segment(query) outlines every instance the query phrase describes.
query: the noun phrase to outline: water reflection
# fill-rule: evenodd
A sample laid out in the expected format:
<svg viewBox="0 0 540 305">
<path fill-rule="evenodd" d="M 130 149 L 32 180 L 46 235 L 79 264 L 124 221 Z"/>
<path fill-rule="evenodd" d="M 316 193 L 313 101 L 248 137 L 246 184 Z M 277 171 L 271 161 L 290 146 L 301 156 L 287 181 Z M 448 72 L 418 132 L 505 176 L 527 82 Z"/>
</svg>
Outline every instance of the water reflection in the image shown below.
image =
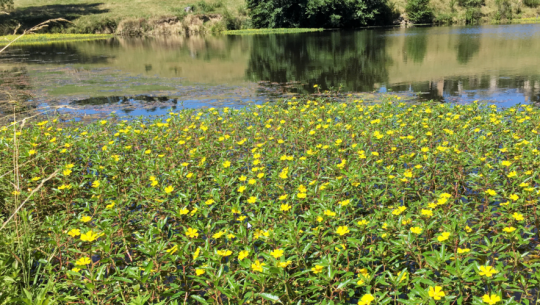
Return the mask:
<svg viewBox="0 0 540 305">
<path fill-rule="evenodd" d="M 312 84 L 317 84 L 323 88 L 336 88 L 342 85 L 346 91 L 372 91 L 375 84 L 387 82 L 388 78 L 388 66 L 391 62 L 385 46 L 386 38 L 373 31 L 357 31 L 355 32 L 338 32 L 264 36 L 255 36 L 252 43 L 251 54 L 246 72 L 247 78 L 254 81 L 264 80 L 272 82 L 285 83 L 299 81 L 305 84 L 302 91 L 313 91 Z"/>
<path fill-rule="evenodd" d="M 399 29 L 387 29 L 276 35 L 205 37 L 171 37 L 152 39 L 131 39 L 117 38 L 105 41 L 64 43 L 42 46 L 17 47 L 0 57 L 1 70 L 8 70 L 18 63 L 24 62 L 34 88 L 53 96 L 57 93 L 67 95 L 66 90 L 58 90 L 64 86 L 78 86 L 82 80 L 61 69 L 69 66 L 86 71 L 85 78 L 95 74 L 97 79 L 83 80 L 104 87 L 115 81 L 116 88 L 109 95 L 133 94 L 112 77 L 107 78 L 98 73 L 116 73 L 127 81 L 141 83 L 136 94 L 144 94 L 143 89 L 155 93 L 148 77 L 155 77 L 169 96 L 182 99 L 184 91 L 174 84 L 185 86 L 202 84 L 217 92 L 226 92 L 221 86 L 236 86 L 244 88 L 257 85 L 260 90 L 251 90 L 241 97 L 257 99 L 272 89 L 274 93 L 301 92 L 314 92 L 313 84 L 318 84 L 322 90 L 342 86 L 342 91 L 401 91 L 419 93 L 422 98 L 450 101 L 466 101 L 484 99 L 505 103 L 538 102 L 540 93 L 540 25 L 507 25 L 503 26 L 449 27 Z M 49 76 L 49 71 L 54 71 L 57 75 Z M 214 98 L 219 99 L 219 94 L 212 93 Z M 85 93 L 95 89 L 91 87 Z"/>
</svg>

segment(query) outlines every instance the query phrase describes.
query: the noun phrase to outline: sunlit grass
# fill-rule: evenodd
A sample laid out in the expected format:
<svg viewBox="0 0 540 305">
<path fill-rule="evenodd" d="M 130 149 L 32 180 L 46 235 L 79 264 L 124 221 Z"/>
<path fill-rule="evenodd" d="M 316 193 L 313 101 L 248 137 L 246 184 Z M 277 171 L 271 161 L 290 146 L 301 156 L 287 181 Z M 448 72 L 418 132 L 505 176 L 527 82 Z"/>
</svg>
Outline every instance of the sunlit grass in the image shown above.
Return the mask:
<svg viewBox="0 0 540 305">
<path fill-rule="evenodd" d="M 27 34 L 17 40 L 13 45 L 43 44 L 57 42 L 87 41 L 94 40 L 105 39 L 113 37 L 113 35 L 107 34 Z M 0 36 L 0 45 L 5 45 L 19 36 L 17 35 L 9 35 L 5 36 Z"/>
</svg>

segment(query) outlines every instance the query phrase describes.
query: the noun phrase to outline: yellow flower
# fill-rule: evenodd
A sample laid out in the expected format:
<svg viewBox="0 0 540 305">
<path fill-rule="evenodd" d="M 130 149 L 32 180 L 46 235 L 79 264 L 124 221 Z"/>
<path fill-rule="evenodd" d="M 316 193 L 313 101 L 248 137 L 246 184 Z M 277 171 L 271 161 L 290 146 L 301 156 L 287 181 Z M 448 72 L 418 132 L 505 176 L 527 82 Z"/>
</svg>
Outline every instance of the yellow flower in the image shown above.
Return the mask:
<svg viewBox="0 0 540 305">
<path fill-rule="evenodd" d="M 508 198 L 514 201 L 516 201 L 520 198 L 519 197 L 517 194 L 513 194 L 508 197 Z"/>
<path fill-rule="evenodd" d="M 287 267 L 291 264 L 292 264 L 292 261 L 287 261 L 285 262 L 278 262 L 278 266 L 282 268 L 286 268 Z"/>
<path fill-rule="evenodd" d="M 213 199 L 209 199 L 205 201 L 206 206 L 207 205 L 210 205 L 214 203 L 215 201 Z"/>
<path fill-rule="evenodd" d="M 286 194 L 279 197 L 280 202 L 281 201 L 286 200 L 288 197 L 288 195 Z"/>
<path fill-rule="evenodd" d="M 366 294 L 361 297 L 362 298 L 358 301 L 358 305 L 368 305 L 373 301 L 376 299 L 370 294 Z"/>
<path fill-rule="evenodd" d="M 320 273 L 323 271 L 324 266 L 318 265 L 314 266 L 316 267 L 311 268 L 311 269 L 315 274 Z"/>
<path fill-rule="evenodd" d="M 441 242 L 446 240 L 450 237 L 451 233 L 449 232 L 444 232 L 439 236 L 437 238 L 439 242 Z"/>
<path fill-rule="evenodd" d="M 488 295 L 489 294 L 485 294 L 482 298 L 483 302 L 489 304 L 489 305 L 493 305 L 501 301 L 501 299 L 498 295 L 494 294 Z"/>
<path fill-rule="evenodd" d="M 252 196 L 246 201 L 251 204 L 252 204 L 256 202 L 257 200 L 257 198 Z"/>
<path fill-rule="evenodd" d="M 198 231 L 197 229 L 189 228 L 188 228 L 186 232 L 186 236 L 191 237 L 189 238 L 194 238 L 198 237 L 199 234 L 197 233 Z"/>
<path fill-rule="evenodd" d="M 522 221 L 524 220 L 524 216 L 520 213 L 516 212 L 513 215 L 512 213 L 512 217 L 517 221 Z"/>
<path fill-rule="evenodd" d="M 417 234 L 421 234 L 423 230 L 421 227 L 411 227 L 410 230 L 412 233 Z"/>
<path fill-rule="evenodd" d="M 75 267 L 70 270 L 74 272 L 78 272 L 82 269 Z"/>
<path fill-rule="evenodd" d="M 193 260 L 196 260 L 198 258 L 200 254 L 201 248 L 197 248 L 197 249 L 193 254 Z"/>
<path fill-rule="evenodd" d="M 232 251 L 230 250 L 218 250 L 217 253 L 218 255 L 226 257 L 231 255 L 232 253 Z"/>
<path fill-rule="evenodd" d="M 336 233 L 340 235 L 341 236 L 346 235 L 344 234 L 350 233 L 350 231 L 347 226 L 341 226 L 337 228 Z"/>
<path fill-rule="evenodd" d="M 66 169 L 64 171 L 63 169 L 63 174 L 64 176 L 68 176 L 73 172 L 69 169 Z"/>
<path fill-rule="evenodd" d="M 99 180 L 95 180 L 92 184 L 91 187 L 96 188 L 98 188 L 100 186 L 100 182 Z"/>
<path fill-rule="evenodd" d="M 478 273 L 482 276 L 491 277 L 498 272 L 497 270 L 490 266 L 480 266 L 479 269 L 480 269 L 480 273 Z"/>
<path fill-rule="evenodd" d="M 240 186 L 237 191 L 240 193 L 243 193 L 245 191 L 246 187 L 244 186 Z"/>
<path fill-rule="evenodd" d="M 443 291 L 441 286 L 434 286 L 436 287 L 430 286 L 428 292 L 429 296 L 435 300 L 439 300 L 443 297 L 445 296 L 445 292 Z"/>
<path fill-rule="evenodd" d="M 115 205 L 115 203 L 113 202 L 110 203 L 112 204 L 106 205 L 106 209 L 112 209 Z"/>
<path fill-rule="evenodd" d="M 392 214 L 395 215 L 399 215 L 406 210 L 406 207 L 404 206 L 402 206 L 398 208 L 393 210 Z"/>
<path fill-rule="evenodd" d="M 280 207 L 280 211 L 284 211 L 285 212 L 291 209 L 291 206 L 288 204 L 282 204 Z"/>
<path fill-rule="evenodd" d="M 28 151 L 29 155 L 33 155 L 36 154 L 36 150 L 29 150 L 29 153 Z"/>
<path fill-rule="evenodd" d="M 241 250 L 238 256 L 238 260 L 240 261 L 247 257 L 248 255 L 249 257 L 249 251 L 245 250 L 242 251 Z"/>
<path fill-rule="evenodd" d="M 270 255 L 277 259 L 282 256 L 283 256 L 284 251 L 280 249 L 276 249 L 270 253 Z"/>
<path fill-rule="evenodd" d="M 491 196 L 496 196 L 497 194 L 494 190 L 490 189 L 489 189 L 485 191 L 485 193 Z"/>
<path fill-rule="evenodd" d="M 513 162 L 507 161 L 502 161 L 501 164 L 502 166 L 509 167 L 512 163 Z"/>
<path fill-rule="evenodd" d="M 457 248 L 457 253 L 459 254 L 466 253 L 470 252 L 470 249 L 468 248 L 462 248 L 464 249 L 460 248 Z"/>
<path fill-rule="evenodd" d="M 466 232 L 468 233 L 472 232 L 472 228 L 471 228 L 468 226 L 466 226 L 465 229 Z"/>
<path fill-rule="evenodd" d="M 90 258 L 86 257 L 82 257 L 78 260 L 77 260 L 75 264 L 79 266 L 84 266 L 90 264 L 91 262 Z"/>
<path fill-rule="evenodd" d="M 506 227 L 502 230 L 507 233 L 511 233 L 515 231 L 517 229 L 514 227 Z"/>
<path fill-rule="evenodd" d="M 300 199 L 306 198 L 307 194 L 305 193 L 298 193 L 297 196 L 298 198 L 302 198 Z"/>
<path fill-rule="evenodd" d="M 264 263 L 259 262 L 261 261 L 256 260 L 251 266 L 252 270 L 255 271 L 259 272 L 263 272 L 263 266 L 266 264 Z"/>
<path fill-rule="evenodd" d="M 346 200 L 340 201 L 339 204 L 343 206 L 346 206 L 350 204 L 350 200 L 348 199 Z"/>
<path fill-rule="evenodd" d="M 368 224 L 369 222 L 366 220 L 364 219 L 357 222 L 357 224 L 361 226 L 364 226 Z"/>
<path fill-rule="evenodd" d="M 78 229 L 71 229 L 68 233 L 68 235 L 72 236 L 70 237 L 75 237 L 81 234 L 80 230 Z"/>
<path fill-rule="evenodd" d="M 170 186 L 167 186 L 164 190 L 166 194 L 170 194 L 174 189 L 174 187 L 169 185 Z"/>
<path fill-rule="evenodd" d="M 225 168 L 229 168 L 231 166 L 231 162 L 230 161 L 227 161 L 223 162 L 223 167 Z"/>
<path fill-rule="evenodd" d="M 422 215 L 429 217 L 433 216 L 433 211 L 424 209 L 422 209 L 421 212 Z"/>
<path fill-rule="evenodd" d="M 88 216 L 84 216 L 82 217 L 81 217 L 80 221 L 86 223 L 86 222 L 90 222 L 92 219 L 92 217 Z"/>
<path fill-rule="evenodd" d="M 211 236 L 215 239 L 218 239 L 222 237 L 222 236 L 226 234 L 226 232 L 225 231 L 221 231 L 219 232 L 212 235 L 214 236 Z"/>
<path fill-rule="evenodd" d="M 195 269 L 196 275 L 199 276 L 204 274 L 205 272 L 205 270 L 203 269 L 197 269 L 199 268 Z"/>
<path fill-rule="evenodd" d="M 99 234 L 95 233 L 91 230 L 86 233 L 82 234 L 81 233 L 80 239 L 83 241 L 91 242 L 95 240 L 101 236 L 104 235 L 103 233 Z"/>
<path fill-rule="evenodd" d="M 336 213 L 329 210 L 325 210 L 324 215 L 332 217 L 337 215 L 336 214 Z"/>
</svg>

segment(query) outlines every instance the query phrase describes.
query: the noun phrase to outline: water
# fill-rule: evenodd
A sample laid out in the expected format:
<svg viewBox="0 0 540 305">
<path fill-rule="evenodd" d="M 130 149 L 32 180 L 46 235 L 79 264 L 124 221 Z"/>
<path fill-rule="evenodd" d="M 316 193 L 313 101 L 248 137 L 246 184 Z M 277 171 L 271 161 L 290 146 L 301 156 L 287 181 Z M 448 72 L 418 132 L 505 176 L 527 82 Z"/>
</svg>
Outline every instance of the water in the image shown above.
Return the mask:
<svg viewBox="0 0 540 305">
<path fill-rule="evenodd" d="M 404 29 L 395 28 L 352 31 L 329 31 L 312 33 L 248 36 L 143 38 L 139 39 L 115 38 L 102 41 L 67 43 L 14 47 L 0 57 L 0 85 L 8 86 L 12 76 L 16 75 L 18 89 L 32 96 L 32 101 L 41 104 L 65 104 L 91 106 L 94 111 L 109 112 L 114 109 L 123 109 L 126 103 L 117 101 L 137 101 L 127 111 L 141 110 L 147 104 L 153 109 L 185 102 L 192 107 L 202 106 L 243 105 L 251 101 L 262 101 L 289 94 L 308 93 L 339 87 L 341 92 L 398 92 L 417 96 L 421 99 L 431 99 L 449 102 L 470 102 L 474 100 L 485 100 L 505 106 L 540 101 L 540 24 L 525 25 L 495 25 L 468 27 L 424 27 Z M 80 99 L 85 103 L 72 104 Z M 92 100 L 101 101 L 92 106 Z"/>
</svg>

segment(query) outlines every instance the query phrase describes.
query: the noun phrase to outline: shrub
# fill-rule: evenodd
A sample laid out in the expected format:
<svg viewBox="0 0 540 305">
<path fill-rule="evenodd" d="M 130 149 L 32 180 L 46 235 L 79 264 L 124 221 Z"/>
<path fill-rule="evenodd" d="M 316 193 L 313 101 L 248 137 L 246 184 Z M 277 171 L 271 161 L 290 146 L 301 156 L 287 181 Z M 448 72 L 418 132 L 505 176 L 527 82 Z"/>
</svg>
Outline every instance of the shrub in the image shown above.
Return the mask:
<svg viewBox="0 0 540 305">
<path fill-rule="evenodd" d="M 429 0 L 408 0 L 405 10 L 410 20 L 414 23 L 431 23 L 433 19 L 433 12 L 429 5 Z"/>
<path fill-rule="evenodd" d="M 482 14 L 480 9 L 476 7 L 468 7 L 465 13 L 466 24 L 474 24 L 478 23 L 481 18 L 482 18 Z"/>
<path fill-rule="evenodd" d="M 523 0 L 523 4 L 529 7 L 534 8 L 539 7 L 540 5 L 540 0 Z"/>
<path fill-rule="evenodd" d="M 497 15 L 499 20 L 512 19 L 512 6 L 509 0 L 496 0 L 496 2 L 498 9 Z"/>
</svg>

